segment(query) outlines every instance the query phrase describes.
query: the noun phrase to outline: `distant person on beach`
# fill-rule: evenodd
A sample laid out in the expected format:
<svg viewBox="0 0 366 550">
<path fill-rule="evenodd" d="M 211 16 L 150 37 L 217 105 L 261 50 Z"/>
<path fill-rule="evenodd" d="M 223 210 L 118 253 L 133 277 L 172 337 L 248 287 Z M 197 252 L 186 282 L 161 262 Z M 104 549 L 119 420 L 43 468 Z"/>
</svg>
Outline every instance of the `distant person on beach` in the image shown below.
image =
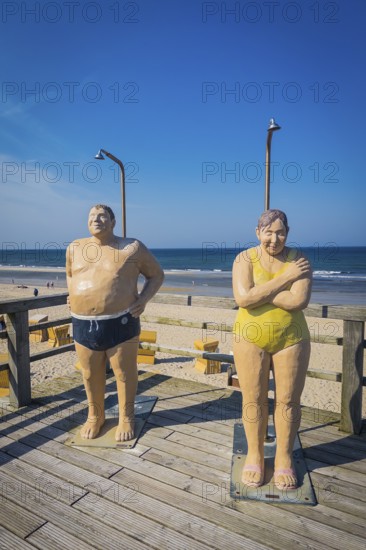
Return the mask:
<svg viewBox="0 0 366 550">
<path fill-rule="evenodd" d="M 47 285 L 46 285 L 49 290 L 50 285 L 49 281 L 48 283 L 47 281 Z"/>
<path fill-rule="evenodd" d="M 39 292 L 37 288 L 35 288 L 33 292 L 34 296 L 37 297 Z"/>
<path fill-rule="evenodd" d="M 161 286 L 164 276 L 162 269 L 154 257 L 141 242 L 133 238 L 123 238 L 115 236 L 113 232 L 116 223 L 114 213 L 109 206 L 99 204 L 91 208 L 88 220 L 88 227 L 91 237 L 77 240 L 68 246 L 66 258 L 66 272 L 76 352 L 82 368 L 83 378 L 88 400 L 88 418 L 81 430 L 81 437 L 91 439 L 96 437 L 105 421 L 104 402 L 106 371 L 106 361 L 110 362 L 116 378 L 119 407 L 119 421 L 115 436 L 116 441 L 126 441 L 134 438 L 134 404 L 137 388 L 137 357 L 140 329 L 139 317 L 144 310 L 147 303 L 155 294 Z M 140 273 L 145 277 L 145 283 L 140 295 L 136 284 Z"/>
<path fill-rule="evenodd" d="M 256 230 L 259 246 L 241 252 L 236 258 L 233 267 L 233 293 L 239 309 L 234 326 L 234 357 L 241 389 L 243 393 L 243 422 L 248 444 L 248 452 L 242 475 L 242 482 L 250 487 L 258 487 L 264 483 L 264 444 L 268 419 L 268 401 L 269 371 L 272 366 L 275 383 L 275 405 L 274 420 L 276 435 L 276 448 L 274 482 L 278 490 L 297 489 L 297 478 L 292 458 L 295 437 L 300 424 L 300 398 L 304 387 L 310 354 L 310 334 L 302 311 L 310 300 L 312 277 L 310 263 L 296 250 L 285 246 L 289 230 L 286 214 L 279 210 L 267 210 L 260 217 Z"/>
</svg>

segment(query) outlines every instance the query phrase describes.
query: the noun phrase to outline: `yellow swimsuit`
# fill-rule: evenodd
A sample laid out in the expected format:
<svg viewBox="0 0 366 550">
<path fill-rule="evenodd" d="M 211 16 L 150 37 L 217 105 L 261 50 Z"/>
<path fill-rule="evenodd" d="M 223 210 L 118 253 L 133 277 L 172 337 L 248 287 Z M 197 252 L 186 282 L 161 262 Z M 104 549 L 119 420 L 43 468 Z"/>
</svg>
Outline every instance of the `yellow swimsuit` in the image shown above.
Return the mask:
<svg viewBox="0 0 366 550">
<path fill-rule="evenodd" d="M 309 330 L 304 315 L 302 311 L 287 311 L 268 303 L 251 309 L 239 308 L 233 329 L 234 334 L 243 338 L 247 341 L 253 343 L 269 353 L 273 354 L 303 340 L 310 339 Z M 296 256 L 296 250 L 291 250 L 288 256 L 288 260 L 279 271 L 275 273 L 271 273 L 263 269 L 260 263 L 256 249 L 253 248 L 246 251 L 247 255 L 251 262 L 253 267 L 253 275 L 254 285 L 257 286 L 271 280 L 281 274 Z M 288 288 L 292 288 L 290 284 Z"/>
</svg>

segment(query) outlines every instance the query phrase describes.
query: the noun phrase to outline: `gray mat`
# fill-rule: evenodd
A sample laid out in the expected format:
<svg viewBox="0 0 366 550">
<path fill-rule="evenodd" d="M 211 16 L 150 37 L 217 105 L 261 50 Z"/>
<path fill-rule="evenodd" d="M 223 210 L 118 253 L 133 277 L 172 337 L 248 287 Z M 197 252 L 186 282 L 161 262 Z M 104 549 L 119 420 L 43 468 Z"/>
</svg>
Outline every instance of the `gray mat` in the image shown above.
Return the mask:
<svg viewBox="0 0 366 550">
<path fill-rule="evenodd" d="M 135 436 L 133 440 L 117 442 L 114 438 L 116 429 L 118 422 L 118 403 L 117 394 L 112 394 L 107 397 L 105 402 L 106 410 L 105 409 L 106 420 L 97 437 L 93 439 L 85 439 L 80 436 L 80 430 L 82 426 L 78 426 L 70 431 L 70 436 L 64 444 L 79 447 L 93 447 L 112 448 L 116 449 L 121 448 L 131 449 L 135 446 L 146 421 L 153 409 L 158 398 L 154 396 L 136 396 L 134 407 L 135 415 Z"/>
<path fill-rule="evenodd" d="M 274 426 L 271 423 L 268 428 L 268 437 L 265 443 L 265 471 L 264 484 L 257 488 L 249 487 L 241 482 L 242 471 L 245 463 L 247 452 L 247 440 L 242 422 L 234 425 L 234 438 L 230 492 L 230 496 L 235 500 L 242 500 L 246 499 L 264 501 L 274 503 L 287 503 L 313 505 L 317 504 L 315 495 L 307 469 L 303 455 L 301 445 L 298 437 L 296 435 L 293 452 L 293 462 L 298 481 L 298 488 L 294 490 L 278 490 L 273 481 L 274 463 L 274 458 L 276 450 L 276 442 Z"/>
</svg>

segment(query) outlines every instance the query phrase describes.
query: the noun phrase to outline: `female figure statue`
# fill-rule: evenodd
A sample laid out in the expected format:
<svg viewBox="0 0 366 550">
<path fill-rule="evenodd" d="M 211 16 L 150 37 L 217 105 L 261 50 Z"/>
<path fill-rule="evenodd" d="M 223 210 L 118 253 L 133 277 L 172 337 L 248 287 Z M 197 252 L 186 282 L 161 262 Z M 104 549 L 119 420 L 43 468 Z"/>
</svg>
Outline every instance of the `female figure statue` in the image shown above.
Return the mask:
<svg viewBox="0 0 366 550">
<path fill-rule="evenodd" d="M 274 421 L 276 433 L 276 448 L 274 481 L 278 489 L 297 489 L 297 480 L 292 459 L 293 445 L 300 422 L 300 402 L 310 355 L 310 334 L 302 311 L 310 301 L 312 275 L 309 261 L 296 250 L 285 247 L 289 229 L 286 215 L 281 210 L 268 210 L 261 215 L 256 229 L 259 245 L 242 252 L 235 258 L 233 269 L 233 293 L 239 309 L 234 327 L 234 359 L 243 396 L 243 422 L 248 444 L 248 452 L 242 475 L 242 482 L 251 487 L 258 487 L 264 483 L 264 443 L 268 420 L 268 403 L 269 371 L 272 366 L 275 383 L 275 398 Z"/>
</svg>

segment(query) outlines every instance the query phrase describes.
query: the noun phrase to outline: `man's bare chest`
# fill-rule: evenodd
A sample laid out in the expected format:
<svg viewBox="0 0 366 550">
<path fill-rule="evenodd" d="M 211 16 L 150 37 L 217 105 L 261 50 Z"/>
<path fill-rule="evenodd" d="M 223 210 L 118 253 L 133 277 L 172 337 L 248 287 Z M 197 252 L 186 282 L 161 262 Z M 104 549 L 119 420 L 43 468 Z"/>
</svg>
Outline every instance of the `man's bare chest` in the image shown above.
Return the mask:
<svg viewBox="0 0 366 550">
<path fill-rule="evenodd" d="M 137 270 L 137 259 L 129 251 L 117 250 L 105 247 L 95 246 L 93 242 L 89 246 L 85 246 L 76 252 L 72 264 L 72 275 L 85 274 L 90 273 L 91 275 L 97 273 L 117 277 L 122 274 L 132 273 Z"/>
</svg>

